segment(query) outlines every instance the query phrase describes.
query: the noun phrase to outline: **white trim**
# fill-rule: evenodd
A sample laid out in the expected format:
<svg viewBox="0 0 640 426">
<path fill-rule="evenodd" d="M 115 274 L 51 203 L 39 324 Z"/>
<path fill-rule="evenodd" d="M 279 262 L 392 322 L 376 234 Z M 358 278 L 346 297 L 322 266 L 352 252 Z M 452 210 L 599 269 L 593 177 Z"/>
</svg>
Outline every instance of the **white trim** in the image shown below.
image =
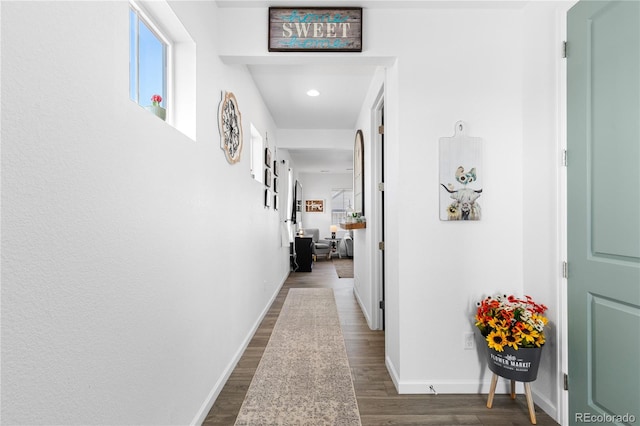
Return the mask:
<svg viewBox="0 0 640 426">
<path fill-rule="evenodd" d="M 555 420 L 558 421 L 559 412 L 560 408 L 550 400 L 548 399 L 546 395 L 536 392 L 532 387 L 532 394 L 534 402 L 539 408 Z M 564 424 L 569 424 L 567 423 L 561 423 Z"/>
<path fill-rule="evenodd" d="M 234 369 L 241 358 L 264 318 L 268 312 L 279 293 L 288 276 L 285 276 L 275 291 L 238 349 L 227 366 L 223 371 L 223 373 L 216 382 L 190 424 L 191 425 L 201 425 L 204 421 Z"/>
<path fill-rule="evenodd" d="M 486 381 L 472 380 L 446 380 L 439 379 L 435 380 L 418 380 L 404 381 L 400 380 L 398 386 L 398 394 L 433 394 L 431 387 L 439 394 L 488 394 L 490 390 L 490 380 Z M 499 380 L 496 389 L 496 394 L 510 394 L 510 381 L 505 379 Z M 516 381 L 516 393 L 520 394 L 524 393 L 524 387 L 522 383 Z M 534 400 L 535 403 L 539 402 Z"/>
<path fill-rule="evenodd" d="M 142 5 L 142 4 L 133 0 L 129 0 L 129 5 L 135 12 L 139 21 L 143 21 L 144 23 L 151 31 L 164 45 L 165 54 L 164 61 L 164 73 L 163 90 L 166 102 L 165 103 L 168 115 L 167 122 L 173 125 L 174 94 L 173 87 L 174 78 L 173 77 L 173 43 L 165 34 L 164 28 L 157 23 L 162 21 L 151 14 Z M 139 65 L 136 71 L 138 97 L 137 102 L 142 106 L 139 96 Z M 139 48 L 137 48 L 136 57 L 137 62 L 140 55 Z M 139 36 L 139 31 L 137 31 L 136 40 L 138 44 Z M 152 9 L 157 9 L 157 6 L 153 6 Z"/>
<path fill-rule="evenodd" d="M 433 394 L 431 387 L 439 394 L 488 394 L 490 389 L 490 380 L 444 380 L 440 379 L 434 380 L 401 380 L 393 363 L 389 357 L 385 357 L 385 364 L 392 380 L 399 394 Z M 496 390 L 498 394 L 510 394 L 510 381 L 506 380 L 499 380 Z M 516 393 L 524 393 L 523 384 L 518 382 L 516 385 Z"/>
<path fill-rule="evenodd" d="M 379 306 L 379 301 L 383 299 L 382 282 L 383 284 L 382 267 L 382 256 L 378 248 L 377 242 L 382 240 L 382 236 L 381 227 L 384 226 L 382 219 L 383 215 L 381 203 L 381 194 L 376 185 L 381 181 L 382 176 L 380 135 L 377 128 L 380 124 L 380 110 L 384 107 L 385 89 L 385 82 L 383 81 L 373 102 L 371 112 L 371 128 L 373 150 L 371 169 L 373 170 L 373 178 L 371 188 L 371 208 L 375 212 L 372 224 L 382 224 L 382 226 L 375 225 L 371 233 L 374 243 L 372 248 L 371 275 L 372 279 L 371 292 L 372 316 L 369 328 L 380 331 L 383 327 L 383 313 Z"/>
<path fill-rule="evenodd" d="M 567 167 L 562 164 L 562 156 L 561 152 L 567 148 L 567 58 L 557 59 L 557 91 L 556 98 L 558 122 L 557 131 L 557 137 L 559 150 L 558 173 L 558 214 L 557 218 L 558 228 L 558 252 L 561 258 L 559 262 L 566 261 L 568 257 L 567 240 Z M 554 410 L 552 402 L 547 405 L 547 400 L 541 396 L 537 395 L 540 407 L 554 418 L 558 422 L 563 425 L 569 424 L 569 393 L 562 388 L 564 374 L 568 372 L 568 317 L 567 278 L 561 277 L 557 295 L 559 303 L 557 305 L 560 311 L 558 316 L 559 320 L 557 338 L 560 343 L 557 354 L 558 359 L 556 360 L 559 391 Z M 560 51 L 562 43 L 567 40 L 567 14 L 573 4 L 567 4 L 565 8 L 559 9 L 556 16 L 556 32 L 559 38 L 558 43 Z"/>
<path fill-rule="evenodd" d="M 258 182 L 262 185 L 264 185 L 264 162 L 265 148 L 266 146 L 263 138 L 260 132 L 254 123 L 250 121 L 250 147 L 249 145 L 250 153 L 250 174 L 254 180 Z"/>
<path fill-rule="evenodd" d="M 375 329 L 373 326 L 372 322 L 372 318 L 370 317 L 365 305 L 362 301 L 358 290 L 358 286 L 355 285 L 355 277 L 354 279 L 354 285 L 353 292 L 364 316 L 370 329 Z"/>
<path fill-rule="evenodd" d="M 128 4 L 135 11 L 166 46 L 166 66 L 165 103 L 167 111 L 166 123 L 175 128 L 193 140 L 196 141 L 196 45 L 191 36 L 173 10 L 165 0 L 129 0 Z"/>
<path fill-rule="evenodd" d="M 400 379 L 396 369 L 392 361 L 389 357 L 390 356 L 385 356 L 385 364 L 386 366 L 393 383 L 396 389 L 399 389 Z"/>
<path fill-rule="evenodd" d="M 167 45 L 171 45 L 172 41 L 167 38 L 164 33 L 160 26 L 158 26 L 156 17 L 147 11 L 147 7 L 143 6 L 142 3 L 146 4 L 149 2 L 140 2 L 133 0 L 129 0 L 129 4 L 144 21 L 151 30 L 163 43 Z"/>
</svg>

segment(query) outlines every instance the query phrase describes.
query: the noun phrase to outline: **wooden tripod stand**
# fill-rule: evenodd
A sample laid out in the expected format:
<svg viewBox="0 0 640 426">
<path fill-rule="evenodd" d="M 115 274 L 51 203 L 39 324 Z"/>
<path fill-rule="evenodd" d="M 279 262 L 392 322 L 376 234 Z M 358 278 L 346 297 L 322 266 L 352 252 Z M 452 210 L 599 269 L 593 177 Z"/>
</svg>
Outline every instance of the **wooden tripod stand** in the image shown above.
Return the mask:
<svg viewBox="0 0 640 426">
<path fill-rule="evenodd" d="M 525 392 L 530 418 L 532 424 L 537 424 L 533 399 L 529 382 L 523 382 L 524 386 Z M 494 373 L 492 379 L 487 404 L 487 408 L 492 408 L 497 382 L 499 376 Z M 515 389 L 516 385 L 516 380 L 510 380 L 511 388 L 511 399 L 515 399 L 516 397 Z"/>
</svg>

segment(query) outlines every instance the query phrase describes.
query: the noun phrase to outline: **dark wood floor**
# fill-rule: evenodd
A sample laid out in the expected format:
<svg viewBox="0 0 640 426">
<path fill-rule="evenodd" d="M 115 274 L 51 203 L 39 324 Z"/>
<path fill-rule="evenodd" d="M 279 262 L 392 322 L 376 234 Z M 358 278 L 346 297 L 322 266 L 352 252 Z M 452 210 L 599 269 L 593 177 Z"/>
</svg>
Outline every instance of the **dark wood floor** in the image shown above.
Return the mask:
<svg viewBox="0 0 640 426">
<path fill-rule="evenodd" d="M 317 261 L 311 273 L 291 273 L 206 418 L 204 425 L 233 425 L 255 371 L 265 348 L 289 289 L 298 287 L 311 288 L 321 287 L 334 289 L 360 412 L 363 425 L 530 425 L 528 411 L 524 395 L 520 395 L 513 401 L 506 395 L 496 395 L 492 409 L 486 409 L 486 395 L 398 395 L 385 366 L 384 345 L 384 332 L 370 330 L 353 294 L 353 278 L 338 279 L 331 261 Z M 537 425 L 558 425 L 548 415 L 536 407 Z"/>
</svg>

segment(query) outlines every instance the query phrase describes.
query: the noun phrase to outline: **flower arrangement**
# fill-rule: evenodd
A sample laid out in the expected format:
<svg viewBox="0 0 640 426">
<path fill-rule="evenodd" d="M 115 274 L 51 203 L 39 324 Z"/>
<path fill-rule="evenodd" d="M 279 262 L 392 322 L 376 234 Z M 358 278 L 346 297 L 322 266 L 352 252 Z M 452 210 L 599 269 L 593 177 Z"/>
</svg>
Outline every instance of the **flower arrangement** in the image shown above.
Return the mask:
<svg viewBox="0 0 640 426">
<path fill-rule="evenodd" d="M 152 105 L 155 106 L 159 106 L 162 101 L 162 97 L 160 95 L 156 94 L 155 94 L 151 97 Z"/>
<path fill-rule="evenodd" d="M 516 350 L 520 348 L 528 348 L 541 347 L 545 342 L 544 328 L 549 321 L 543 314 L 547 309 L 546 305 L 535 303 L 530 296 L 525 296 L 525 299 L 519 299 L 512 295 L 492 296 L 487 297 L 477 304 L 476 325 L 488 343 L 488 347 L 503 353 L 504 347 L 509 346 Z"/>
</svg>

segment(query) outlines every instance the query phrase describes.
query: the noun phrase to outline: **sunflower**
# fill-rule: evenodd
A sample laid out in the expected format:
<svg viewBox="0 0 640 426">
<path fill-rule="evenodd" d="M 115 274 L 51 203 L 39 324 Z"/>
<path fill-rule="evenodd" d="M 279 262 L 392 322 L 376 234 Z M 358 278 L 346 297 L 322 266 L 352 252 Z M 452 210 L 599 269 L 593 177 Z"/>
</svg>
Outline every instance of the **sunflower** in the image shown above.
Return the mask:
<svg viewBox="0 0 640 426">
<path fill-rule="evenodd" d="M 502 330 L 506 331 L 508 328 L 508 324 L 504 320 L 497 318 L 493 317 L 495 318 L 491 318 L 488 322 L 488 326 L 492 329 L 497 330 Z"/>
<path fill-rule="evenodd" d="M 535 342 L 536 347 L 540 347 L 545 344 L 546 340 L 544 334 L 542 333 L 541 332 Z"/>
<path fill-rule="evenodd" d="M 534 343 L 540 336 L 540 334 L 534 327 L 529 324 L 523 323 L 515 337 L 522 340 L 524 344 Z"/>
<path fill-rule="evenodd" d="M 508 344 L 506 337 L 503 331 L 499 330 L 494 331 L 490 332 L 486 339 L 488 343 L 489 348 L 492 348 L 501 353 L 504 349 L 504 346 Z"/>
<path fill-rule="evenodd" d="M 505 339 L 507 343 L 507 346 L 511 346 L 514 350 L 518 350 L 518 344 L 520 340 L 518 340 L 514 334 L 510 333 L 505 335 Z"/>
</svg>

